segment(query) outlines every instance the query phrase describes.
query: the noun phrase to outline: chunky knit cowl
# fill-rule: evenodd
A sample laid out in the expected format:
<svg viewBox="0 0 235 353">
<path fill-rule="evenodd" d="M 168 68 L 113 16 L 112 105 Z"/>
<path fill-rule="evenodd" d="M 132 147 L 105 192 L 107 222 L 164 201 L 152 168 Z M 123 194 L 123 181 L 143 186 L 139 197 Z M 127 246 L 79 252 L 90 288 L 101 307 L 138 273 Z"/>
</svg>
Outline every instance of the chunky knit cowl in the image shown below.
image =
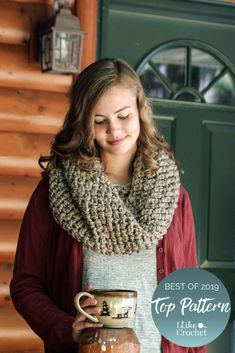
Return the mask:
<svg viewBox="0 0 235 353">
<path fill-rule="evenodd" d="M 162 239 L 171 223 L 178 200 L 180 184 L 178 170 L 174 161 L 163 151 L 159 151 L 156 156 L 159 169 L 149 175 L 144 174 L 145 168 L 137 155 L 134 165 L 134 170 L 129 194 L 125 200 L 121 198 L 116 187 L 108 180 L 100 165 L 99 170 L 90 172 L 82 170 L 73 162 L 69 160 L 63 160 L 61 167 L 53 168 L 49 174 L 49 192 L 50 206 L 54 217 L 57 223 L 74 238 L 81 242 L 87 247 L 99 253 L 110 255 L 118 255 L 127 254 L 149 248 L 153 244 L 157 244 L 158 240 Z"/>
</svg>

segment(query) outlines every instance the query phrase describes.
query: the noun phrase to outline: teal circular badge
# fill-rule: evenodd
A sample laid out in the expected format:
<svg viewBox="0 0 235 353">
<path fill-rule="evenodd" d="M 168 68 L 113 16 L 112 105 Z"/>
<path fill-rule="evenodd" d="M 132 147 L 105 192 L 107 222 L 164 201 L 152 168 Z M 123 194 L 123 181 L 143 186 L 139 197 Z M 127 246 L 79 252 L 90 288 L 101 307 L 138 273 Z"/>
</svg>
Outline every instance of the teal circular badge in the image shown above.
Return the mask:
<svg viewBox="0 0 235 353">
<path fill-rule="evenodd" d="M 228 293 L 222 282 L 214 275 L 206 270 L 190 268 L 179 270 L 172 273 L 159 283 L 153 295 L 151 306 L 152 316 L 155 324 L 162 335 L 170 341 L 178 345 L 186 347 L 196 347 L 210 343 L 220 335 L 228 323 L 231 311 L 231 305 Z"/>
</svg>

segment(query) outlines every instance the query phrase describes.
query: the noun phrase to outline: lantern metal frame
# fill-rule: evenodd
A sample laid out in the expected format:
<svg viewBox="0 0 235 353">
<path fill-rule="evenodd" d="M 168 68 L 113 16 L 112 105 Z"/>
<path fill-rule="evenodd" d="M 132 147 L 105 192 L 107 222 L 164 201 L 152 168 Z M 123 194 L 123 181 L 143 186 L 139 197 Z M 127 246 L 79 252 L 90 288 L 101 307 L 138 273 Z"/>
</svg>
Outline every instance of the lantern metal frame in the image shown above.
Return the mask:
<svg viewBox="0 0 235 353">
<path fill-rule="evenodd" d="M 73 15 L 72 14 L 69 8 L 61 7 L 53 17 L 49 18 L 46 22 L 40 23 L 39 35 L 41 68 L 42 72 L 48 72 L 74 74 L 79 72 L 81 63 L 83 44 L 85 32 L 81 30 L 79 18 Z"/>
</svg>

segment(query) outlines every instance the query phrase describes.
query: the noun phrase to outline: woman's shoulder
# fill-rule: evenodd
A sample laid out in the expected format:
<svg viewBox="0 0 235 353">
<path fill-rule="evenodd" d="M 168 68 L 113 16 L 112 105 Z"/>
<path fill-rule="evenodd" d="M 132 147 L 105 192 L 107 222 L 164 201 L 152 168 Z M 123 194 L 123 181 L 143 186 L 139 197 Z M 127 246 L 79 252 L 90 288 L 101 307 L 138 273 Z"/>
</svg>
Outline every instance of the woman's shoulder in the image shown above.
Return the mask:
<svg viewBox="0 0 235 353">
<path fill-rule="evenodd" d="M 177 205 L 177 209 L 182 215 L 183 216 L 186 214 L 192 214 L 192 206 L 189 194 L 186 188 L 182 184 L 180 185 L 179 196 Z"/>
<path fill-rule="evenodd" d="M 27 234 L 29 231 L 34 233 L 39 238 L 45 240 L 44 237 L 55 223 L 50 209 L 49 198 L 49 194 L 48 190 L 49 188 L 48 181 L 41 179 L 38 183 L 33 192 L 30 198 L 24 214 L 21 230 L 22 233 Z"/>
<path fill-rule="evenodd" d="M 179 198 L 183 198 L 187 196 L 188 196 L 188 192 L 185 186 L 181 184 L 180 183 L 180 187 Z"/>
<path fill-rule="evenodd" d="M 178 202 L 183 203 L 187 201 L 188 199 L 189 201 L 189 194 L 185 186 L 181 184 L 180 183 L 179 196 Z"/>
<path fill-rule="evenodd" d="M 49 208 L 49 183 L 47 179 L 46 178 L 42 178 L 38 183 L 35 188 L 33 192 L 29 201 L 29 206 L 47 208 L 47 205 Z"/>
</svg>

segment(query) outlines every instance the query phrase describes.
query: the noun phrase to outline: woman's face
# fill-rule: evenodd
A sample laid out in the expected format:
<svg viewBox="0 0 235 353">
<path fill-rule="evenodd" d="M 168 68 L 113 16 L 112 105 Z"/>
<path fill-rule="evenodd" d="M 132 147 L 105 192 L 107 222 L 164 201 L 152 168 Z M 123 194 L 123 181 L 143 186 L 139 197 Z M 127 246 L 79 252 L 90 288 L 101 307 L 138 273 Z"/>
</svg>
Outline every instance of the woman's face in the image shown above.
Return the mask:
<svg viewBox="0 0 235 353">
<path fill-rule="evenodd" d="M 106 154 L 128 156 L 132 157 L 136 153 L 137 147 L 137 140 L 139 135 L 140 129 L 139 115 L 137 105 L 135 93 L 132 90 L 121 85 L 117 85 L 108 89 L 100 98 L 92 111 L 92 118 L 94 125 L 95 139 L 101 151 L 101 156 L 105 157 Z"/>
</svg>

